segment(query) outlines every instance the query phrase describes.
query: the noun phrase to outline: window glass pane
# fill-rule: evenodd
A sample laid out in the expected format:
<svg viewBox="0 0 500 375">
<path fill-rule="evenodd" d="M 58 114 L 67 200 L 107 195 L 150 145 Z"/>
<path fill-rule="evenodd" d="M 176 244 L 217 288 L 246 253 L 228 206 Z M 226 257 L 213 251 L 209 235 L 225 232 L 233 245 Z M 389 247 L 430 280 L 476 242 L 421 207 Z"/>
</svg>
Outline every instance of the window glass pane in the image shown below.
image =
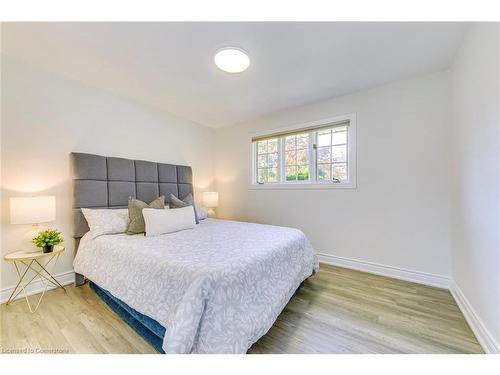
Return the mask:
<svg viewBox="0 0 500 375">
<path fill-rule="evenodd" d="M 285 138 L 285 149 L 288 150 L 292 150 L 296 148 L 296 137 L 294 136 L 289 136 Z"/>
<path fill-rule="evenodd" d="M 346 164 L 333 164 L 332 167 L 332 176 L 340 180 L 346 180 L 347 178 L 347 171 Z"/>
<path fill-rule="evenodd" d="M 267 153 L 267 140 L 263 140 L 265 141 L 259 141 L 257 147 L 258 151 L 258 155 L 259 154 Z"/>
<path fill-rule="evenodd" d="M 301 166 L 303 167 L 298 167 L 297 175 L 297 179 L 301 181 L 310 179 L 309 178 L 309 170 L 307 166 Z"/>
<path fill-rule="evenodd" d="M 331 180 L 331 164 L 318 164 L 317 167 L 317 179 L 320 181 Z"/>
<path fill-rule="evenodd" d="M 297 164 L 300 165 L 304 165 L 308 164 L 308 150 L 306 149 L 302 149 L 304 150 L 298 150 L 297 153 Z"/>
<path fill-rule="evenodd" d="M 273 153 L 278 151 L 278 139 L 271 139 L 269 140 L 268 141 L 268 151 L 269 153 Z"/>
<path fill-rule="evenodd" d="M 347 143 L 347 132 L 345 131 L 341 131 L 343 132 L 333 132 L 332 135 L 332 143 L 333 145 L 338 144 L 343 144 Z"/>
<path fill-rule="evenodd" d="M 346 162 L 346 150 L 347 146 L 346 145 L 342 145 L 340 146 L 333 146 L 332 149 L 332 161 L 335 162 Z"/>
<path fill-rule="evenodd" d="M 278 178 L 278 169 L 276 168 L 271 168 L 269 169 L 268 170 L 268 182 L 277 182 Z"/>
<path fill-rule="evenodd" d="M 296 151 L 290 151 L 285 153 L 285 161 L 286 165 L 296 165 Z"/>
<path fill-rule="evenodd" d="M 258 180 L 256 180 L 260 183 L 264 183 L 267 182 L 267 169 L 258 169 Z"/>
<path fill-rule="evenodd" d="M 328 131 L 324 131 L 318 132 L 318 147 L 327 146 L 329 146 L 331 143 L 331 132 L 329 129 Z"/>
<path fill-rule="evenodd" d="M 291 167 L 286 167 L 286 180 L 288 181 L 292 181 L 296 180 L 297 176 L 297 171 L 295 166 Z"/>
<path fill-rule="evenodd" d="M 267 158 L 266 154 L 262 155 L 259 155 L 258 158 L 258 168 L 263 168 L 267 167 Z"/>
<path fill-rule="evenodd" d="M 297 149 L 307 149 L 309 144 L 309 134 L 305 134 L 301 135 L 297 135 Z"/>
<path fill-rule="evenodd" d="M 331 154 L 331 149 L 328 145 L 328 147 L 322 147 L 317 149 L 318 160 L 316 161 L 319 163 L 329 163 L 331 162 L 330 158 Z"/>
<path fill-rule="evenodd" d="M 278 153 L 271 153 L 273 154 L 268 154 L 268 166 L 271 167 L 277 167 L 278 165 Z"/>
</svg>

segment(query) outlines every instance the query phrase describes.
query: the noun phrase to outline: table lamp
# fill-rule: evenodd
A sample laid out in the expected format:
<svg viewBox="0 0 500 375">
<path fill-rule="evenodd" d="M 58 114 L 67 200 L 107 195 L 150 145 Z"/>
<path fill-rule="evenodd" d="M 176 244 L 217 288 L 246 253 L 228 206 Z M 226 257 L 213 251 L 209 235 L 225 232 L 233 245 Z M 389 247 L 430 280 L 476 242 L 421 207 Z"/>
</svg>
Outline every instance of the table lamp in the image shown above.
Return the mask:
<svg viewBox="0 0 500 375">
<path fill-rule="evenodd" d="M 35 225 L 47 222 L 55 221 L 56 217 L 56 205 L 55 196 L 40 196 L 36 197 L 10 197 L 10 224 L 30 224 Z"/>
<path fill-rule="evenodd" d="M 204 192 L 203 195 L 203 205 L 208 209 L 207 213 L 209 217 L 216 217 L 214 209 L 218 206 L 219 198 L 218 192 Z"/>
</svg>

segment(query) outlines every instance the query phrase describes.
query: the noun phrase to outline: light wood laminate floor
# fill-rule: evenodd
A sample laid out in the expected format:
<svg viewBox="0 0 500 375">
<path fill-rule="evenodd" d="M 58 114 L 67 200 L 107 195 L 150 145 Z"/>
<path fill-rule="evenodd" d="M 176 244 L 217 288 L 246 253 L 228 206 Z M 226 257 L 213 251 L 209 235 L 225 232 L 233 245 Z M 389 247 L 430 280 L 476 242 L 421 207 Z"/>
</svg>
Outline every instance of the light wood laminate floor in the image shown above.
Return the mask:
<svg viewBox="0 0 500 375">
<path fill-rule="evenodd" d="M 292 299 L 268 333 L 252 346 L 248 353 L 483 353 L 481 349 L 449 291 L 323 264 L 319 274 L 307 280 L 299 291 Z M 82 287 L 67 286 L 67 293 L 61 290 L 52 290 L 47 293 L 41 307 L 34 315 L 29 312 L 24 300 L 18 300 L 8 306 L 0 305 L 1 341 L 2 350 L 30 348 L 35 349 L 53 349 L 73 353 L 156 353 L 153 349 L 115 314 L 86 285 Z"/>
</svg>

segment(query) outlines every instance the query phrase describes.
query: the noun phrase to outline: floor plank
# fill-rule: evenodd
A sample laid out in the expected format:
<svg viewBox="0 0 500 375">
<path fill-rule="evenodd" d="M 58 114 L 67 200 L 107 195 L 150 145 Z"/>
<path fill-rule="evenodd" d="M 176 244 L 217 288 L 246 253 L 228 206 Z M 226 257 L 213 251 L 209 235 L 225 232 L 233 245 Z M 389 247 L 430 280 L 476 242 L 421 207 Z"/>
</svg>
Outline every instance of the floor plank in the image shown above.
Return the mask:
<svg viewBox="0 0 500 375">
<path fill-rule="evenodd" d="M 319 274 L 307 280 L 299 291 L 291 300 L 268 333 L 250 348 L 249 353 L 479 353 L 483 352 L 450 293 L 446 290 L 421 285 L 333 266 L 322 264 Z M 0 344 L 3 351 L 13 349 L 52 350 L 71 353 L 157 353 L 137 333 L 130 328 L 97 297 L 87 285 L 79 288 L 69 286 L 66 293 L 61 290 L 52 290 L 46 293 L 45 299 L 37 312 L 33 314 L 29 312 L 23 299 L 14 302 L 8 306 L 0 305 Z"/>
</svg>

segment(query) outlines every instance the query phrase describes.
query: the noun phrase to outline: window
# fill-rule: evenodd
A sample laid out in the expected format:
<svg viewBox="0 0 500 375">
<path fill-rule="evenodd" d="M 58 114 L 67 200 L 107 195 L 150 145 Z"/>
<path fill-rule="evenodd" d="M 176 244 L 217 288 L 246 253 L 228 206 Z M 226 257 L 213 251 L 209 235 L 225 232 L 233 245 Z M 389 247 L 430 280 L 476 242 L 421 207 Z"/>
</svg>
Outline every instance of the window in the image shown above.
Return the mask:
<svg viewBox="0 0 500 375">
<path fill-rule="evenodd" d="M 304 133 L 302 134 L 286 136 L 284 139 L 285 145 L 285 181 L 304 181 L 309 180 L 309 133 Z"/>
<path fill-rule="evenodd" d="M 255 187 L 285 188 L 310 187 L 355 187 L 355 115 L 350 115 L 343 118 L 321 121 L 294 128 L 277 131 L 252 137 L 253 157 L 253 173 L 252 182 Z"/>
<path fill-rule="evenodd" d="M 327 181 L 331 180 L 337 182 L 346 181 L 348 176 L 347 167 L 347 156 L 348 152 L 347 141 L 347 126 L 342 127 L 337 127 L 319 131 L 317 133 L 317 140 L 315 144 L 316 156 L 316 179 L 319 181 Z"/>
<path fill-rule="evenodd" d="M 258 183 L 278 182 L 279 154 L 279 138 L 270 139 L 264 140 L 257 142 L 257 179 Z"/>
</svg>

